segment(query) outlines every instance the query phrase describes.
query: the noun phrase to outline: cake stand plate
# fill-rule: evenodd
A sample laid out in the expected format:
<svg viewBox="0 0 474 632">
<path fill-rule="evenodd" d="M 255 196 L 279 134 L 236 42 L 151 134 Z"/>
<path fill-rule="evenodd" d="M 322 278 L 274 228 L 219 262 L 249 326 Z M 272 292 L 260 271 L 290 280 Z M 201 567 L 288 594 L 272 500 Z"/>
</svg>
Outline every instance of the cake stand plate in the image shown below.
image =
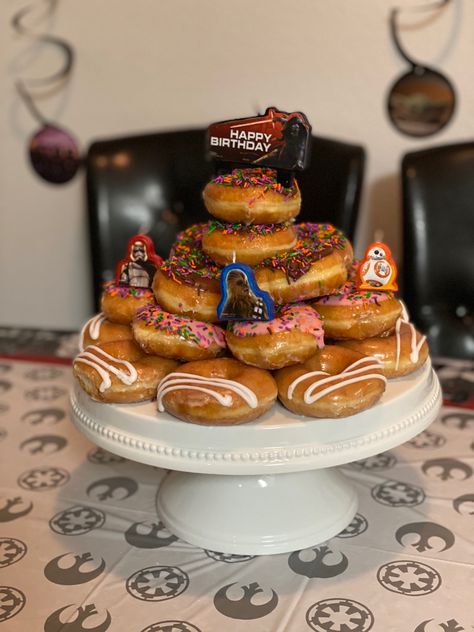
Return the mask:
<svg viewBox="0 0 474 632">
<path fill-rule="evenodd" d="M 169 530 L 189 543 L 214 551 L 246 555 L 282 553 L 314 546 L 336 535 L 350 523 L 357 510 L 357 495 L 350 481 L 335 467 L 391 449 L 410 439 L 434 421 L 441 405 L 441 391 L 437 377 L 428 360 L 424 366 L 409 376 L 390 380 L 380 402 L 362 413 L 338 420 L 318 420 L 294 415 L 278 404 L 256 422 L 230 427 L 204 426 L 182 422 L 171 416 L 157 412 L 155 403 L 124 405 L 106 405 L 93 401 L 77 384 L 71 395 L 73 421 L 86 436 L 101 447 L 126 458 L 170 470 L 160 486 L 157 501 L 158 514 Z"/>
</svg>

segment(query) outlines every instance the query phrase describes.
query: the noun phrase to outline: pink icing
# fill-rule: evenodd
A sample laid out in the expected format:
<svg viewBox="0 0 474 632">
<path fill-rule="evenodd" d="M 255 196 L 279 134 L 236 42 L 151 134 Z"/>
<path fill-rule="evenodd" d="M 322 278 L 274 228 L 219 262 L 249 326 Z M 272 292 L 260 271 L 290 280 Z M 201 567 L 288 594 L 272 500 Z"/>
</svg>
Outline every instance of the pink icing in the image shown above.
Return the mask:
<svg viewBox="0 0 474 632">
<path fill-rule="evenodd" d="M 170 335 L 174 335 L 182 339 L 196 344 L 202 348 L 208 348 L 213 343 L 224 349 L 226 346 L 224 330 L 212 324 L 172 314 L 163 310 L 158 306 L 149 306 L 137 311 L 134 321 L 142 321 L 147 327 L 162 331 Z"/>
<path fill-rule="evenodd" d="M 278 317 L 270 321 L 243 321 L 229 322 L 228 327 L 230 332 L 237 336 L 244 337 L 289 332 L 296 329 L 304 333 L 308 333 L 314 336 L 317 340 L 317 344 L 319 348 L 324 348 L 324 335 L 323 326 L 318 313 L 311 307 L 307 305 L 288 305 L 283 307 L 279 313 Z"/>
<path fill-rule="evenodd" d="M 347 281 L 342 289 L 330 295 L 319 298 L 314 304 L 346 306 L 368 304 L 378 304 L 393 297 L 393 293 L 389 292 L 373 291 L 360 291 L 352 281 Z"/>
</svg>

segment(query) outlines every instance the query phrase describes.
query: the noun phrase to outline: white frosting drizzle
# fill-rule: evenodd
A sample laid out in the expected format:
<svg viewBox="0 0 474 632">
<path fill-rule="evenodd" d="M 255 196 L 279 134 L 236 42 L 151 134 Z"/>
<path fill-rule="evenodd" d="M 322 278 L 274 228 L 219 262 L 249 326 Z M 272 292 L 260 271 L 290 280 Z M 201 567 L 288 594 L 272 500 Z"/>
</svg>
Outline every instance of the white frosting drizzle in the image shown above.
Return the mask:
<svg viewBox="0 0 474 632">
<path fill-rule="evenodd" d="M 375 369 L 381 369 L 383 365 L 374 357 L 368 356 L 356 361 L 337 374 L 331 375 L 326 372 L 320 371 L 309 372 L 298 377 L 288 386 L 288 399 L 292 399 L 295 388 L 301 382 L 312 377 L 321 376 L 325 377 L 310 384 L 304 392 L 304 403 L 311 404 L 328 394 L 350 384 L 373 379 L 379 379 L 385 383 L 387 382 L 386 377 L 378 373 L 365 373 L 365 372 Z M 314 394 L 314 390 L 327 383 L 328 386 Z M 339 381 L 335 384 L 331 384 L 331 382 Z M 364 364 L 366 366 L 358 366 Z M 358 374 L 364 373 L 363 375 Z"/>
<path fill-rule="evenodd" d="M 164 377 L 158 386 L 157 397 L 158 410 L 162 413 L 165 409 L 162 403 L 163 398 L 166 394 L 175 390 L 186 389 L 204 392 L 212 396 L 224 407 L 230 407 L 232 404 L 232 396 L 223 394 L 205 387 L 221 387 L 229 389 L 238 395 L 252 408 L 258 407 L 258 399 L 254 392 L 246 386 L 238 382 L 221 378 L 212 378 L 189 373 L 173 372 Z"/>
<path fill-rule="evenodd" d="M 87 347 L 87 351 L 81 353 L 75 358 L 74 363 L 82 363 L 90 366 L 95 369 L 102 379 L 102 382 L 99 387 L 99 391 L 103 392 L 111 387 L 111 374 L 114 374 L 123 384 L 130 385 L 136 381 L 138 376 L 136 369 L 131 363 L 125 360 L 121 360 L 114 357 L 104 351 L 96 346 L 92 345 Z M 106 361 L 110 360 L 117 364 L 122 365 L 128 370 L 128 373 Z"/>
<path fill-rule="evenodd" d="M 395 369 L 398 370 L 400 361 L 401 349 L 401 328 L 402 324 L 407 325 L 410 329 L 410 351 L 409 358 L 412 364 L 418 363 L 419 353 L 427 337 L 423 335 L 417 345 L 416 342 L 416 331 L 414 326 L 409 321 L 409 316 L 406 307 L 402 301 L 400 301 L 402 305 L 402 311 L 401 316 L 397 319 L 395 328 L 396 340 L 396 362 Z"/>
<path fill-rule="evenodd" d="M 80 334 L 79 345 L 79 349 L 81 352 L 84 351 L 84 339 L 86 330 L 88 329 L 88 333 L 92 340 L 96 340 L 99 338 L 101 325 L 106 320 L 106 316 L 102 313 L 100 313 L 88 320 L 82 328 Z"/>
</svg>

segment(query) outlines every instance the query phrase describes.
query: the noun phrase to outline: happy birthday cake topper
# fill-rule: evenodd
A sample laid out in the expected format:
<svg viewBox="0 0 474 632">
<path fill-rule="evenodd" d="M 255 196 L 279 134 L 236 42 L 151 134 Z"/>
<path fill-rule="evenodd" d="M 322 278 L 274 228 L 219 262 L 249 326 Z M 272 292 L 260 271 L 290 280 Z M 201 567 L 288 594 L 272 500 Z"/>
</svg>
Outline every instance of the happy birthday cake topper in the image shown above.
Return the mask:
<svg viewBox="0 0 474 632">
<path fill-rule="evenodd" d="M 217 315 L 220 320 L 271 320 L 275 318 L 274 304 L 270 294 L 261 289 L 257 284 L 254 273 L 251 267 L 242 263 L 232 263 L 224 267 L 220 275 L 221 299 L 217 308 Z"/>
<path fill-rule="evenodd" d="M 209 156 L 219 164 L 263 166 L 285 171 L 304 170 L 309 160 L 309 149 L 311 134 L 311 126 L 303 113 L 299 112 L 288 113 L 279 111 L 274 107 L 269 107 L 263 115 L 214 123 L 209 126 L 207 138 Z"/>
<path fill-rule="evenodd" d="M 390 249 L 385 243 L 379 242 L 374 242 L 367 247 L 365 254 L 358 267 L 357 272 L 357 285 L 360 290 L 398 291 L 398 286 L 396 282 L 397 272 L 397 267 L 392 257 Z"/>
<path fill-rule="evenodd" d="M 151 289 L 153 278 L 157 269 L 163 262 L 162 258 L 157 255 L 155 251 L 153 242 L 149 236 L 142 234 L 137 234 L 128 240 L 127 256 L 118 263 L 116 270 L 116 283 L 133 287 L 147 288 Z"/>
</svg>

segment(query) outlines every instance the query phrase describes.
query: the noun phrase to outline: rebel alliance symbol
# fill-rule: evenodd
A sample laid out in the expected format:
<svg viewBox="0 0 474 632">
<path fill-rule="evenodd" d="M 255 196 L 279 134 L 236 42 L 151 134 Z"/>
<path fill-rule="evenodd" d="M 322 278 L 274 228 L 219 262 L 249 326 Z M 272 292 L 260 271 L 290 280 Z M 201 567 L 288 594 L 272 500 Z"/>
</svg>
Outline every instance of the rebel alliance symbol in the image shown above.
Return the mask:
<svg viewBox="0 0 474 632">
<path fill-rule="evenodd" d="M 389 563 L 380 567 L 377 573 L 377 578 L 380 584 L 389 591 L 409 596 L 419 596 L 428 594 L 437 590 L 441 584 L 441 578 L 439 574 L 436 570 L 429 566 L 420 562 L 403 560 Z"/>
<path fill-rule="evenodd" d="M 253 597 L 259 593 L 263 593 L 264 591 L 257 582 L 253 582 L 248 585 L 243 585 L 232 591 L 234 595 L 241 594 L 240 598 L 229 598 L 228 593 L 229 588 L 236 586 L 236 583 L 229 584 L 221 588 L 214 597 L 214 606 L 220 613 L 230 618 L 245 620 L 257 619 L 265 616 L 272 612 L 277 606 L 279 600 L 276 592 L 271 588 L 272 595 L 270 599 L 264 603 L 259 605 L 252 603 Z"/>
<path fill-rule="evenodd" d="M 53 467 L 43 467 L 41 468 L 37 468 L 24 472 L 18 479 L 18 485 L 23 488 L 32 491 L 43 491 L 56 488 L 62 486 L 68 482 L 69 478 L 69 473 L 61 468 Z"/>
<path fill-rule="evenodd" d="M 424 430 L 409 441 L 404 445 L 419 449 L 430 448 L 435 448 L 443 446 L 446 442 L 446 438 L 441 435 L 434 432 L 428 430 Z"/>
<path fill-rule="evenodd" d="M 417 626 L 414 632 L 462 632 L 466 629 L 460 625 L 456 620 L 452 619 L 445 622 L 439 623 L 441 624 L 427 625 L 434 621 L 434 619 L 430 619 L 425 621 L 424 621 Z"/>
<path fill-rule="evenodd" d="M 144 601 L 161 601 L 177 597 L 187 589 L 189 585 L 189 578 L 187 574 L 178 567 L 164 566 L 153 566 L 138 571 L 130 576 L 126 582 L 126 588 L 131 596 Z"/>
<path fill-rule="evenodd" d="M 21 497 L 17 496 L 18 497 L 8 498 L 6 500 L 0 499 L 0 522 L 8 522 L 29 514 L 33 507 L 33 502 L 25 503 Z M 18 510 L 10 511 L 11 508 L 15 508 Z"/>
<path fill-rule="evenodd" d="M 20 444 L 20 450 L 26 448 L 30 454 L 46 453 L 49 454 L 60 451 L 67 445 L 67 441 L 64 437 L 56 435 L 36 435 L 24 441 Z M 48 446 L 52 446 L 52 449 L 44 449 Z"/>
<path fill-rule="evenodd" d="M 36 368 L 29 371 L 24 375 L 28 379 L 38 381 L 45 380 L 49 380 L 57 378 L 62 375 L 62 370 L 56 367 L 44 366 L 45 367 Z"/>
<path fill-rule="evenodd" d="M 98 447 L 89 452 L 87 457 L 90 462 L 97 464 L 106 464 L 124 462 L 127 460 L 125 458 L 107 451 L 102 448 Z"/>
<path fill-rule="evenodd" d="M 171 620 L 166 620 L 168 621 L 163 621 L 152 624 L 141 631 L 142 632 L 202 632 L 197 627 L 190 623 L 185 621 Z"/>
<path fill-rule="evenodd" d="M 90 567 L 89 563 L 95 561 L 90 551 L 82 554 L 78 554 L 68 553 L 60 555 L 51 560 L 45 567 L 44 572 L 45 577 L 50 581 L 57 584 L 66 585 L 73 585 L 85 583 L 91 581 L 100 575 L 103 571 L 105 567 L 105 562 L 102 557 L 99 565 L 90 570 L 80 571 L 86 564 Z"/>
<path fill-rule="evenodd" d="M 89 625 L 85 626 L 83 624 L 87 619 L 92 618 L 97 619 L 97 615 L 102 618 L 99 614 L 95 604 L 90 604 L 82 605 L 75 609 L 71 614 L 76 614 L 73 618 L 70 615 L 66 617 L 64 621 L 61 618 L 61 614 L 75 604 L 69 604 L 53 612 L 46 620 L 44 626 L 44 632 L 104 632 L 109 628 L 111 621 L 111 614 L 106 610 L 106 618 L 102 621 L 93 627 Z"/>
<path fill-rule="evenodd" d="M 63 396 L 66 395 L 67 391 L 66 389 L 51 385 L 46 386 L 41 386 L 26 392 L 25 395 L 25 399 L 29 400 L 38 401 L 52 401 L 58 399 Z"/>
<path fill-rule="evenodd" d="M 448 426 L 452 426 L 458 428 L 462 430 L 469 428 L 471 423 L 474 424 L 474 414 L 465 412 L 458 411 L 454 411 L 443 415 L 441 419 L 441 423 Z"/>
<path fill-rule="evenodd" d="M 112 477 L 99 480 L 89 485 L 86 491 L 88 496 L 95 496 L 100 501 L 104 501 L 110 499 L 123 500 L 133 495 L 138 489 L 138 484 L 132 479 L 125 477 Z"/>
<path fill-rule="evenodd" d="M 35 425 L 44 423 L 51 424 L 55 424 L 61 421 L 65 416 L 65 411 L 61 409 L 57 408 L 47 408 L 43 409 L 37 409 L 29 411 L 22 416 L 20 420 L 25 421 L 31 425 Z"/>
<path fill-rule="evenodd" d="M 353 600 L 333 598 L 334 599 L 325 599 L 315 603 L 308 610 L 306 614 L 306 621 L 309 627 L 316 632 L 367 632 L 372 629 L 374 622 L 374 618 L 372 612 L 364 605 Z"/>
<path fill-rule="evenodd" d="M 340 553 L 340 558 L 336 564 L 327 564 L 323 561 L 329 556 L 335 555 L 333 551 L 326 545 L 321 546 L 294 552 L 289 556 L 288 563 L 289 567 L 296 573 L 311 578 L 330 578 L 341 574 L 348 568 L 348 558 L 342 553 Z"/>
<path fill-rule="evenodd" d="M 373 498 L 381 504 L 394 507 L 406 506 L 416 506 L 422 503 L 425 499 L 425 495 L 423 489 L 413 485 L 398 481 L 387 481 L 387 482 L 379 484 L 372 489 L 371 493 Z"/>
<path fill-rule="evenodd" d="M 351 467 L 357 470 L 378 470 L 387 469 L 393 467 L 397 462 L 395 457 L 387 452 L 379 454 L 352 463 Z"/>
<path fill-rule="evenodd" d="M 396 532 L 395 536 L 397 541 L 403 546 L 403 538 L 409 534 L 414 534 L 420 537 L 415 541 L 409 544 L 418 551 L 423 552 L 429 550 L 435 550 L 439 552 L 445 551 L 453 546 L 455 542 L 455 536 L 451 531 L 439 524 L 431 522 L 414 522 L 400 527 Z M 444 546 L 441 549 L 436 546 L 437 540 L 442 540 Z"/>
<path fill-rule="evenodd" d="M 455 510 L 459 513 L 463 515 L 474 515 L 474 494 L 465 494 L 453 500 L 453 506 Z M 463 505 L 467 505 L 466 511 L 462 510 Z"/>
<path fill-rule="evenodd" d="M 23 608 L 26 602 L 26 598 L 23 592 L 14 587 L 6 586 L 0 586 L 0 622 L 3 622 L 17 615 Z"/>
<path fill-rule="evenodd" d="M 93 529 L 101 527 L 105 521 L 105 514 L 97 509 L 85 506 L 78 505 L 58 513 L 51 519 L 49 524 L 51 529 L 58 534 L 74 536 L 81 535 L 87 533 Z"/>
<path fill-rule="evenodd" d="M 249 555 L 244 555 L 230 554 L 213 551 L 209 550 L 204 550 L 205 554 L 212 559 L 216 561 L 227 563 L 237 563 L 246 562 L 251 560 L 255 558 L 255 556 Z"/>
<path fill-rule="evenodd" d="M 162 522 L 152 522 L 145 521 L 132 524 L 125 533 L 125 538 L 128 543 L 135 547 L 148 549 L 165 547 L 177 541 L 177 537 L 169 533 Z"/>
<path fill-rule="evenodd" d="M 461 480 L 465 480 L 470 477 L 471 477 L 473 472 L 471 466 L 456 459 L 446 458 L 439 458 L 426 461 L 422 467 L 422 471 L 429 476 L 432 469 L 434 472 L 434 476 L 441 479 L 442 481 L 446 481 L 450 479 L 460 480 L 459 475 L 455 474 L 460 472 L 463 477 Z"/>
<path fill-rule="evenodd" d="M 11 565 L 17 562 L 23 558 L 27 551 L 26 544 L 20 540 L 12 538 L 0 537 L 0 569 Z"/>
<path fill-rule="evenodd" d="M 357 536 L 365 532 L 368 527 L 368 523 L 365 517 L 361 514 L 357 513 L 351 522 L 344 530 L 339 533 L 336 537 L 341 538 L 349 538 Z"/>
</svg>

